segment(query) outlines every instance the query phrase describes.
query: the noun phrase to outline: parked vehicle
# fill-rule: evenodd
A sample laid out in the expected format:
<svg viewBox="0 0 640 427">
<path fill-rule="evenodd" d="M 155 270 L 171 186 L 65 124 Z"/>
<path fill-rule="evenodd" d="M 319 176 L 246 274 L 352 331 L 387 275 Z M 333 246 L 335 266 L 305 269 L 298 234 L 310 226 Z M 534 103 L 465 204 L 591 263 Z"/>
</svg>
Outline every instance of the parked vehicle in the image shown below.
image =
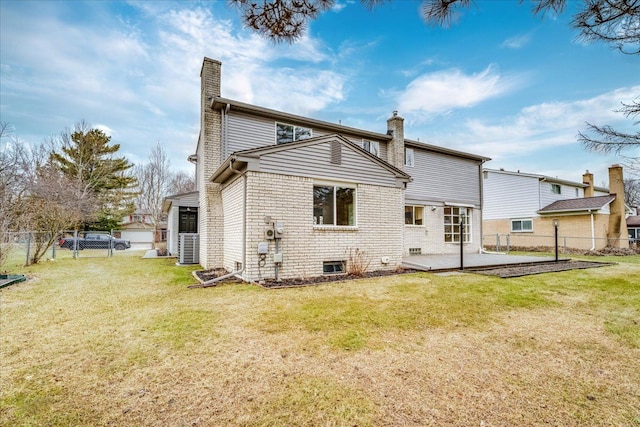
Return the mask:
<svg viewBox="0 0 640 427">
<path fill-rule="evenodd" d="M 61 238 L 58 243 L 60 248 L 74 249 L 75 246 L 78 250 L 89 249 L 107 249 L 112 248 L 116 250 L 124 250 L 130 248 L 131 244 L 129 240 L 117 239 L 107 234 L 86 233 L 84 237 L 78 237 L 77 239 L 70 237 Z"/>
</svg>

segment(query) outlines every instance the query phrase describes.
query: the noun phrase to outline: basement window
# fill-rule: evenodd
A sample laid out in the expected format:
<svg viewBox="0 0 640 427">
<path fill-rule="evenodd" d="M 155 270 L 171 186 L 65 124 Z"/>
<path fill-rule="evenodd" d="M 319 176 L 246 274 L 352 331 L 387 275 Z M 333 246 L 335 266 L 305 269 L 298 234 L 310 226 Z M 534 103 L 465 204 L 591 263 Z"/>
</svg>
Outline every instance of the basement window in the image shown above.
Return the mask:
<svg viewBox="0 0 640 427">
<path fill-rule="evenodd" d="M 344 261 L 327 261 L 323 262 L 323 274 L 328 274 L 326 275 L 335 274 L 341 274 L 345 272 L 345 265 L 346 261 L 342 260 Z"/>
</svg>

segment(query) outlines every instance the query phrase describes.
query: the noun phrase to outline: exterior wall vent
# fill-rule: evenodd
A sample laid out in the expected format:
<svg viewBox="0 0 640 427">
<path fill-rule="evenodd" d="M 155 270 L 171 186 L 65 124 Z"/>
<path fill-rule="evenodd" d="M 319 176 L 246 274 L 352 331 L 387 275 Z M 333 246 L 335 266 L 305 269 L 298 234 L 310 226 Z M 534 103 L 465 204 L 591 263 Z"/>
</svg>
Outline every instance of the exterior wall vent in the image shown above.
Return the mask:
<svg viewBox="0 0 640 427">
<path fill-rule="evenodd" d="M 422 251 L 421 252 L 421 248 L 409 248 L 409 255 L 421 255 Z"/>
<path fill-rule="evenodd" d="M 341 143 L 337 141 L 333 141 L 331 144 L 331 154 L 330 163 L 340 165 L 341 163 L 341 151 L 342 145 Z"/>
</svg>

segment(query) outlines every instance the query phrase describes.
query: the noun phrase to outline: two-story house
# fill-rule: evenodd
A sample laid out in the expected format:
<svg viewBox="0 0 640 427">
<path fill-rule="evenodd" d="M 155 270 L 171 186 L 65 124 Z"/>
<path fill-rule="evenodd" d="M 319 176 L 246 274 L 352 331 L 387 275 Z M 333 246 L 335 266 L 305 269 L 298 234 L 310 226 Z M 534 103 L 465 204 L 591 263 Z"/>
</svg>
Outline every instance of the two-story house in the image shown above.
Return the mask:
<svg viewBox="0 0 640 427">
<path fill-rule="evenodd" d="M 537 174 L 488 169 L 483 170 L 483 231 L 486 246 L 495 246 L 498 236 L 509 235 L 511 245 L 522 248 L 554 245 L 556 225 L 562 238 L 560 244 L 569 248 L 588 250 L 600 249 L 607 246 L 628 247 L 627 234 L 624 218 L 625 209 L 622 167 L 614 164 L 609 170 L 609 189 L 595 186 L 593 174 L 588 171 L 583 175 L 582 182 L 574 182 Z"/>
<path fill-rule="evenodd" d="M 200 264 L 207 268 L 223 267 L 249 280 L 271 278 L 310 277 L 347 271 L 354 262 L 366 262 L 367 270 L 393 270 L 400 266 L 404 257 L 414 254 L 458 253 L 461 238 L 466 252 L 477 252 L 481 249 L 482 205 L 482 165 L 488 158 L 404 139 L 404 119 L 394 112 L 382 132 L 359 129 L 248 104 L 221 97 L 221 63 L 205 57 L 201 73 L 201 127 L 196 153 L 189 158 L 195 162 L 199 205 Z"/>
</svg>

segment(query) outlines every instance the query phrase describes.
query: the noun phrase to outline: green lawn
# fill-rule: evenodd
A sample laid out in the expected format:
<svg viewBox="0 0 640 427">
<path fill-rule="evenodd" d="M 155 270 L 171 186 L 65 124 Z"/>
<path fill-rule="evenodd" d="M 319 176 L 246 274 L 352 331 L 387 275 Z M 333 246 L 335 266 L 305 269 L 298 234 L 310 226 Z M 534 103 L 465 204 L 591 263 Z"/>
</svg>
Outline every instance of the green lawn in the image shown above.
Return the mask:
<svg viewBox="0 0 640 427">
<path fill-rule="evenodd" d="M 195 267 L 177 267 L 171 259 L 141 259 L 142 252 L 127 251 L 110 258 L 74 259 L 62 258 L 26 268 L 11 265 L 11 273 L 28 274 L 29 281 L 0 290 L 0 425 L 33 426 L 181 425 L 198 426 L 460 426 L 581 425 L 640 426 L 640 256 L 613 259 L 615 266 L 506 279 L 469 274 L 440 275 L 420 273 L 271 291 L 250 284 L 228 284 L 206 289 L 188 289 Z"/>
</svg>

